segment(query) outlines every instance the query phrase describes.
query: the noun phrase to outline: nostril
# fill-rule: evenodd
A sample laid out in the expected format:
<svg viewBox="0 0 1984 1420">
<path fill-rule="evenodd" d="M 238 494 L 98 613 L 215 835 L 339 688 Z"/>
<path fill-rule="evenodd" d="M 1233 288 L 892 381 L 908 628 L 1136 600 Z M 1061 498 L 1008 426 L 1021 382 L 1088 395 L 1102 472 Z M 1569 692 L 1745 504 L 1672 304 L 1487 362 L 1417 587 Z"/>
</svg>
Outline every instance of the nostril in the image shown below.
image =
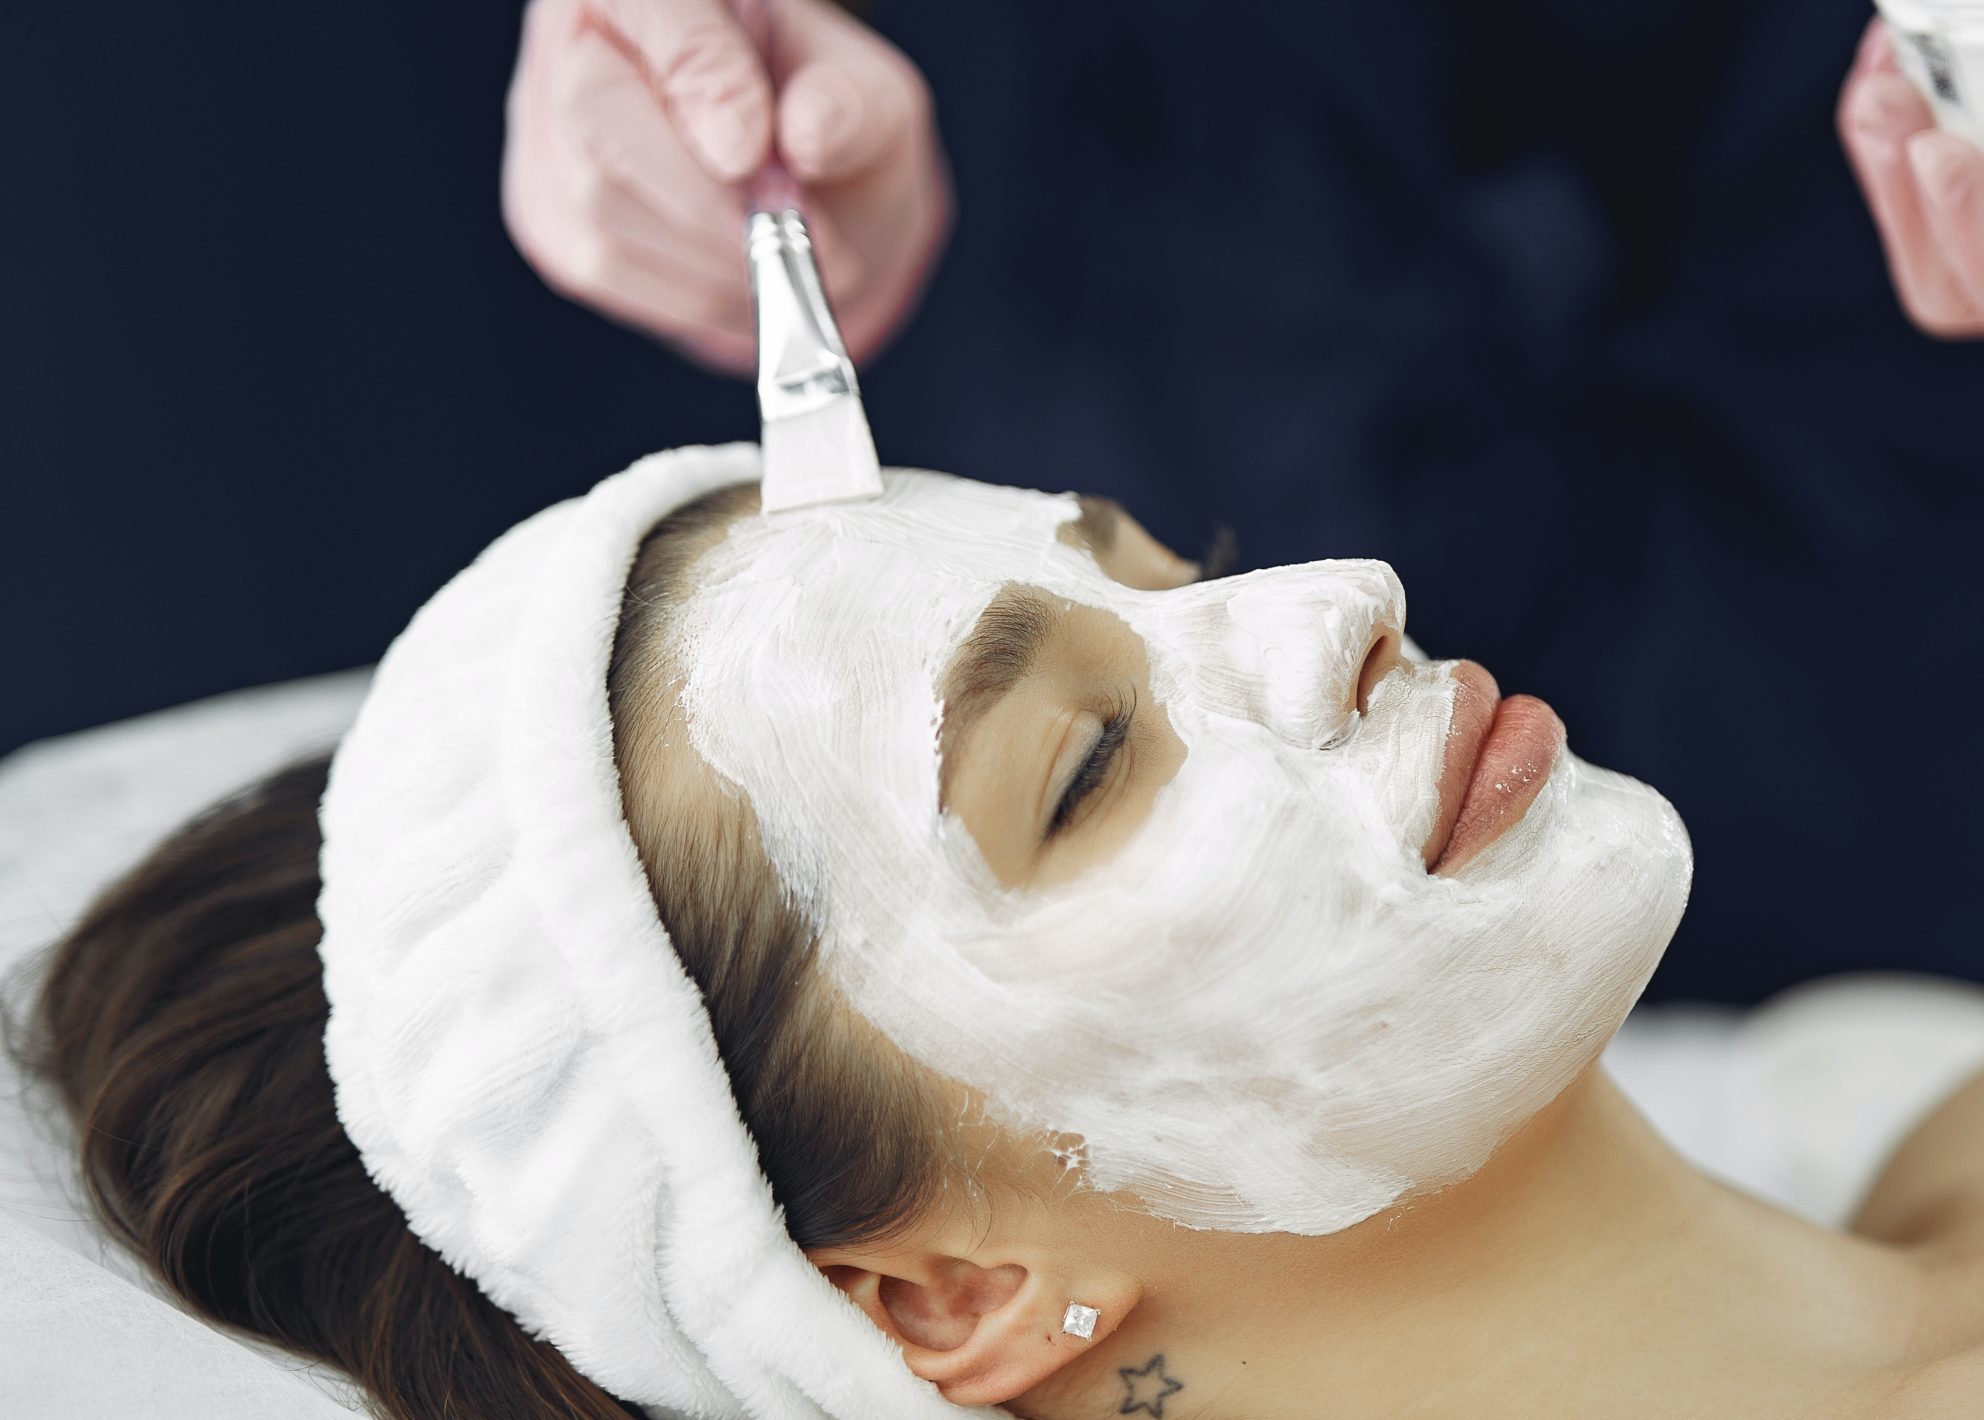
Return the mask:
<svg viewBox="0 0 1984 1420">
<path fill-rule="evenodd" d="M 1384 630 L 1378 635 L 1366 653 L 1356 682 L 1355 707 L 1359 714 L 1367 713 L 1371 694 L 1375 686 L 1402 660 L 1401 637 L 1390 630 Z"/>
</svg>

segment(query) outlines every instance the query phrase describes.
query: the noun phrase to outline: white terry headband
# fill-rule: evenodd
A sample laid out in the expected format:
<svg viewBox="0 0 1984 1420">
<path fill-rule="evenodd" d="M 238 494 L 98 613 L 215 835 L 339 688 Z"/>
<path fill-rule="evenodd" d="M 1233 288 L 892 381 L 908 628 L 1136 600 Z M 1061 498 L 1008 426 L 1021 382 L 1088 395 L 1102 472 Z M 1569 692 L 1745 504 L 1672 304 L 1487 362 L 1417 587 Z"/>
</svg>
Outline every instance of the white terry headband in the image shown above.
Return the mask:
<svg viewBox="0 0 1984 1420">
<path fill-rule="evenodd" d="M 736 444 L 661 452 L 507 531 L 424 605 L 382 658 L 356 721 L 336 751 L 322 805 L 321 957 L 331 1011 L 324 1041 L 339 1117 L 372 1178 L 398 1203 L 415 1234 L 587 1377 L 623 1400 L 701 1417 L 912 1420 L 968 1414 L 909 1371 L 898 1348 L 810 1264 L 786 1231 L 735 1103 L 699 992 L 673 952 L 623 815 L 606 682 L 627 577 L 641 542 L 659 520 L 710 490 L 758 478 L 758 447 Z"/>
</svg>

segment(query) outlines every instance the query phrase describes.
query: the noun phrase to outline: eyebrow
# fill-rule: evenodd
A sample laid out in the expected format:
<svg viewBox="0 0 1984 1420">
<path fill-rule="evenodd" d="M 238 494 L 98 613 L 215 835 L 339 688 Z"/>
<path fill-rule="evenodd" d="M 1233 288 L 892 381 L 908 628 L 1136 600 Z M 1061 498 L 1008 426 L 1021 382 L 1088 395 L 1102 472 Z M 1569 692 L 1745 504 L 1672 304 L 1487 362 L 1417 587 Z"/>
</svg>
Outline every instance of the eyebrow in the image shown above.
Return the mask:
<svg viewBox="0 0 1984 1420">
<path fill-rule="evenodd" d="M 986 607 L 944 674 L 939 686 L 941 713 L 939 732 L 939 808 L 947 805 L 951 778 L 970 734 L 989 711 L 1026 676 L 1057 620 L 1056 611 L 1042 595 L 1026 587 L 1008 584 Z"/>
</svg>

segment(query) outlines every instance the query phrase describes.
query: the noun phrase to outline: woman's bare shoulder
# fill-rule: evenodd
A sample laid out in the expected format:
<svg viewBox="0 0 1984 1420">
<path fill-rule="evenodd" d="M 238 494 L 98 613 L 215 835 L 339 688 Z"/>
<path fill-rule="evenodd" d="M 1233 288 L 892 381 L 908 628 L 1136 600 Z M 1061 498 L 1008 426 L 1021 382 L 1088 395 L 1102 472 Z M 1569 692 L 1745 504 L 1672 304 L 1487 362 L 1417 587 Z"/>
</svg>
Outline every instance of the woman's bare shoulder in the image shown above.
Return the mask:
<svg viewBox="0 0 1984 1420">
<path fill-rule="evenodd" d="M 1984 1283 L 1984 1073 L 1978 1073 L 1951 1094 L 1908 1135 L 1889 1160 L 1852 1223 L 1852 1231 L 1883 1242 L 1970 1258 L 1979 1269 L 1979 1284 Z M 1984 1285 L 1979 1285 L 1979 1310 L 1984 1312 Z"/>
<path fill-rule="evenodd" d="M 1872 1420 L 1975 1420 L 1984 1413 L 1984 1346 L 1959 1352 L 1915 1370 L 1874 1415 Z"/>
<path fill-rule="evenodd" d="M 1919 1256 L 1933 1279 L 1917 1330 L 1921 1353 L 1935 1358 L 1914 1368 L 1873 1415 L 1879 1420 L 1973 1420 L 1984 1415 L 1984 1072 L 1971 1076 L 1916 1126 L 1890 1158 L 1851 1226 L 1856 1233 L 1909 1250 Z"/>
</svg>

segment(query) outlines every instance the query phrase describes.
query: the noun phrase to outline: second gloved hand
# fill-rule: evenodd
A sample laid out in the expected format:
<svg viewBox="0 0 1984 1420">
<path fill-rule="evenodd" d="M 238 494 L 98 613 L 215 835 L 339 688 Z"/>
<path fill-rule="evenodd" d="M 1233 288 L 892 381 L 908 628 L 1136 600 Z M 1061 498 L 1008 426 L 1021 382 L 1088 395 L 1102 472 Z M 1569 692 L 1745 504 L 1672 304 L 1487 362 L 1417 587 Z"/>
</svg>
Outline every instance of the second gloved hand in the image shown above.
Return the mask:
<svg viewBox="0 0 1984 1420">
<path fill-rule="evenodd" d="M 900 327 L 942 245 L 950 217 L 948 186 L 927 88 L 915 67 L 893 45 L 824 0 L 775 0 L 775 69 L 768 74 L 723 0 L 531 0 L 508 102 L 502 209 L 513 240 L 545 281 L 571 298 L 661 337 L 708 366 L 740 374 L 755 368 L 755 343 L 742 243 L 745 212 L 740 182 L 762 163 L 773 142 L 807 195 L 809 224 L 845 340 L 857 362 L 875 353 Z"/>
<path fill-rule="evenodd" d="M 1936 126 L 1931 109 L 1898 68 L 1884 21 L 1871 21 L 1841 94 L 1837 114 L 1840 136 L 1882 238 L 1891 277 L 1903 310 L 1921 331 L 1949 340 L 1984 337 L 1984 151 Z"/>
</svg>

